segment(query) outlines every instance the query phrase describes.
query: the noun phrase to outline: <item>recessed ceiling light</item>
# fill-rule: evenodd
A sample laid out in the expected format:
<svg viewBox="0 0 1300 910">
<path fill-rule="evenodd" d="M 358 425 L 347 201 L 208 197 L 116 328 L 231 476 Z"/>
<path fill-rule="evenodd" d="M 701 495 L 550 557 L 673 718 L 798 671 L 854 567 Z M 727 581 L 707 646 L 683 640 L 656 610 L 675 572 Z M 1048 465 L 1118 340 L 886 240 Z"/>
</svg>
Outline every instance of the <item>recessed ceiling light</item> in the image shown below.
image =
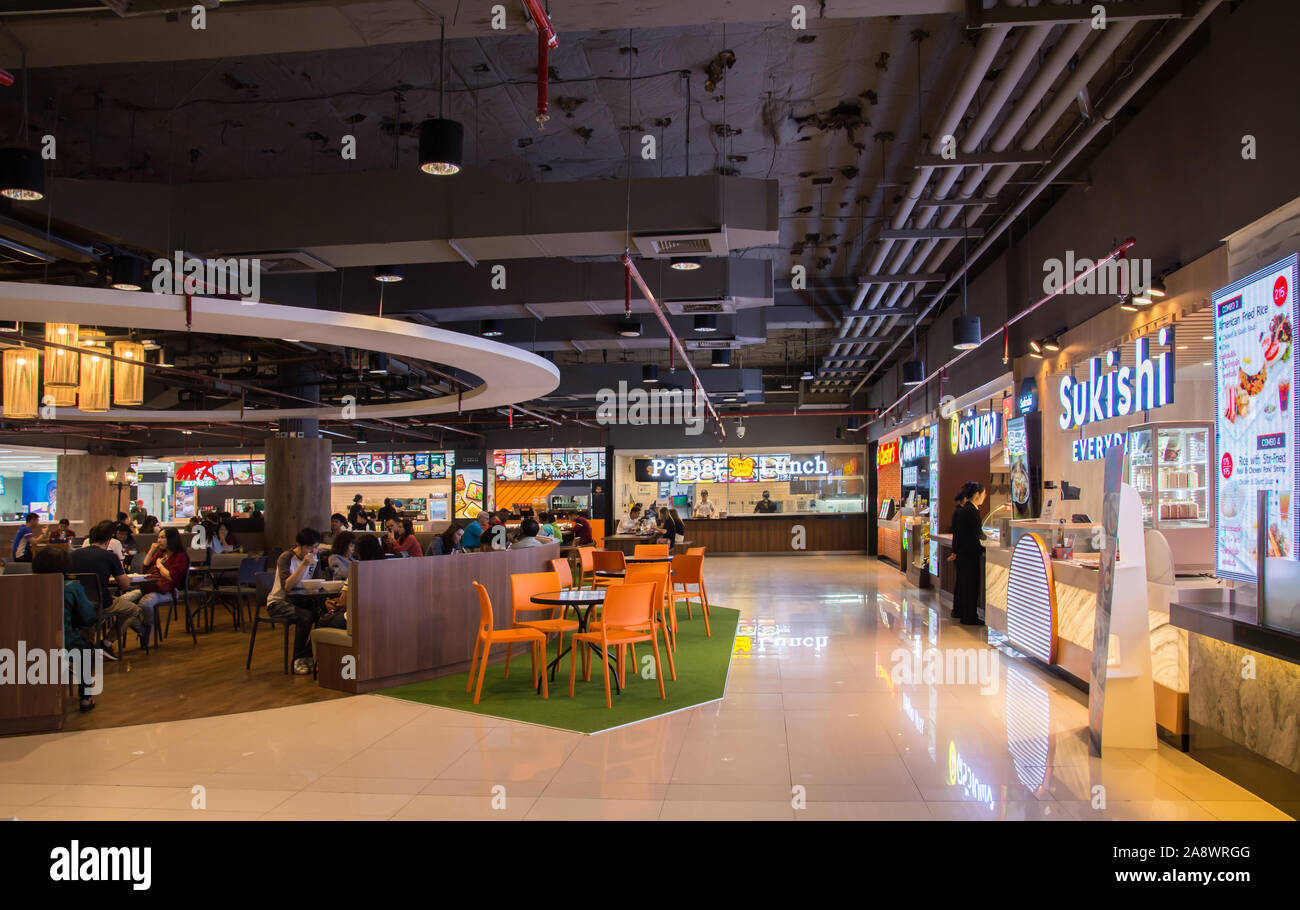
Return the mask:
<svg viewBox="0 0 1300 910">
<path fill-rule="evenodd" d="M 480 334 L 484 337 L 498 337 L 503 334 L 496 320 L 483 320 L 481 327 Z"/>
<path fill-rule="evenodd" d="M 1202 335 L 1202 340 L 1207 341 L 1213 341 L 1215 336 L 1211 335 L 1204 335 L 1203 337 Z"/>
<path fill-rule="evenodd" d="M 402 266 L 398 265 L 388 265 L 386 266 L 375 266 L 373 273 L 374 280 L 385 283 L 398 282 L 402 281 L 404 277 L 404 270 Z"/>
<path fill-rule="evenodd" d="M 1186 345 L 1180 345 L 1176 347 L 1176 350 L 1188 350 L 1190 346 Z"/>
</svg>

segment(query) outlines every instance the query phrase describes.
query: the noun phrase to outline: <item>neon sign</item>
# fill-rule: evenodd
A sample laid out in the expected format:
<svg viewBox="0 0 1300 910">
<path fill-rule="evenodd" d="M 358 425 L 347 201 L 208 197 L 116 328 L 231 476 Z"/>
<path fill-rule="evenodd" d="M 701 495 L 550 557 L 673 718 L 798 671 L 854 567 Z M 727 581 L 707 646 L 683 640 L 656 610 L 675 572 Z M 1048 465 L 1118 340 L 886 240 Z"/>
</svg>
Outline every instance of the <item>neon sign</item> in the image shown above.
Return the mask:
<svg viewBox="0 0 1300 910">
<path fill-rule="evenodd" d="M 1061 380 L 1059 395 L 1062 411 L 1058 425 L 1066 431 L 1089 423 L 1128 415 L 1137 411 L 1152 410 L 1174 402 L 1175 365 L 1174 356 L 1174 335 L 1171 326 L 1160 329 L 1158 343 L 1168 349 L 1153 358 L 1150 352 L 1150 340 L 1145 336 L 1134 341 L 1136 367 L 1122 366 L 1102 374 L 1102 357 L 1093 357 L 1089 363 L 1089 378 L 1081 382 L 1068 373 Z M 1105 366 L 1115 368 L 1118 364 L 1117 351 L 1108 351 Z"/>
<path fill-rule="evenodd" d="M 963 420 L 954 415 L 952 422 L 951 446 L 955 455 L 990 446 L 1000 438 L 1001 416 L 997 411 L 988 411 Z"/>
<path fill-rule="evenodd" d="M 877 458 L 878 469 L 895 464 L 899 461 L 899 443 L 897 439 L 889 442 L 881 443 L 878 449 Z"/>
</svg>

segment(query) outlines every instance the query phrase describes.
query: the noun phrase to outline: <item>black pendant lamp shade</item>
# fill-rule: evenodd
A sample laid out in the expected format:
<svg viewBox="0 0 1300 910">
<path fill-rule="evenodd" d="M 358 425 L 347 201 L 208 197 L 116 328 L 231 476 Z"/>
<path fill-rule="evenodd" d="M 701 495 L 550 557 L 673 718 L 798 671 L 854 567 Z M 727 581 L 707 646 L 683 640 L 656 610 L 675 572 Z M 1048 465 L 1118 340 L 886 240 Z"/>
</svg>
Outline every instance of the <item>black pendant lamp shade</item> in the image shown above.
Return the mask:
<svg viewBox="0 0 1300 910">
<path fill-rule="evenodd" d="M 496 320 L 489 319 L 482 321 L 480 332 L 481 336 L 490 338 L 500 337 L 503 333 Z"/>
<path fill-rule="evenodd" d="M 714 314 L 698 314 L 694 316 L 694 331 L 704 333 L 711 333 L 717 331 L 717 316 Z"/>
<path fill-rule="evenodd" d="M 967 316 L 963 315 L 955 318 L 953 322 L 953 348 L 960 350 L 970 350 L 979 346 L 981 339 L 980 317 L 976 316 Z"/>
<path fill-rule="evenodd" d="M 727 350 L 715 350 L 712 352 L 711 365 L 718 368 L 730 367 L 731 363 L 731 352 L 728 348 Z"/>
<path fill-rule="evenodd" d="M 144 261 L 131 255 L 118 255 L 112 260 L 111 269 L 111 284 L 114 289 L 129 291 L 140 291 L 144 284 Z"/>
<path fill-rule="evenodd" d="M 923 383 L 925 378 L 925 368 L 924 361 L 918 360 L 905 361 L 902 365 L 902 384 L 908 386 L 914 386 Z"/>
<path fill-rule="evenodd" d="M 422 122 L 420 130 L 419 150 L 421 171 L 435 175 L 451 175 L 459 173 L 463 159 L 463 149 L 464 129 L 462 124 L 454 120 L 442 118 L 430 118 Z"/>
<path fill-rule="evenodd" d="M 659 373 L 657 364 L 644 364 L 642 368 L 642 382 L 648 384 L 659 383 Z"/>
<path fill-rule="evenodd" d="M 374 268 L 373 276 L 376 281 L 387 283 L 398 282 L 402 281 L 404 277 L 404 268 L 400 265 L 381 265 Z"/>
<path fill-rule="evenodd" d="M 640 319 L 628 318 L 618 320 L 616 329 L 619 336 L 632 338 L 641 336 L 642 332 L 642 327 Z"/>
<path fill-rule="evenodd" d="M 0 148 L 0 196 L 20 201 L 35 201 L 43 198 L 45 188 L 43 163 L 40 156 L 24 148 Z"/>
<path fill-rule="evenodd" d="M 702 268 L 702 261 L 700 257 L 696 256 L 674 257 L 671 262 L 671 268 L 680 271 L 693 271 Z"/>
</svg>

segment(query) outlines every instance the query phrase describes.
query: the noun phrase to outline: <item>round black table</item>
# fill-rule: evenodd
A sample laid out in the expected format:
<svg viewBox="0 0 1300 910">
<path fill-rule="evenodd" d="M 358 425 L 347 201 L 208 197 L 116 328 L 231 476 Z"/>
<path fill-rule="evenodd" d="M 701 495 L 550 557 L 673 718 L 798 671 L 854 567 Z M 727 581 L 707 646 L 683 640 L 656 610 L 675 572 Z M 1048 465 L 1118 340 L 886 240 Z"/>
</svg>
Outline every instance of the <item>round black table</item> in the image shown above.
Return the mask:
<svg viewBox="0 0 1300 910">
<path fill-rule="evenodd" d="M 578 589 L 539 593 L 531 596 L 530 602 L 541 605 L 573 607 L 578 618 L 579 633 L 587 631 L 590 614 L 595 606 L 604 602 L 607 593 L 604 589 Z M 564 654 L 570 653 L 571 646 L 562 649 L 554 660 L 547 665 L 543 672 L 550 669 L 552 682 Z M 600 654 L 602 649 L 589 641 L 588 646 Z M 541 682 L 539 678 L 537 692 L 541 692 Z"/>
</svg>

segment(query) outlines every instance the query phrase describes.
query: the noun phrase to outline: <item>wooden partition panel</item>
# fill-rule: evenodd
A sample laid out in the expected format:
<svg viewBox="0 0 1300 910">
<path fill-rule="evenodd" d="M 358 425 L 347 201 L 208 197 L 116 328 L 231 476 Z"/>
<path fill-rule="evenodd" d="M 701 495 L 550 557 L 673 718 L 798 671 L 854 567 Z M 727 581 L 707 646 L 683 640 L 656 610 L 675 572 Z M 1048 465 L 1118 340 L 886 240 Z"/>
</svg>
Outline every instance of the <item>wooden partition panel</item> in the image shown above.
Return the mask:
<svg viewBox="0 0 1300 910">
<path fill-rule="evenodd" d="M 478 581 L 486 587 L 493 602 L 495 624 L 499 629 L 510 626 L 510 575 L 517 573 L 548 571 L 549 561 L 559 556 L 559 543 L 539 547 L 406 559 L 392 559 L 353 563 L 351 576 L 357 599 L 351 629 L 357 664 L 356 692 L 364 692 L 392 685 L 428 679 L 467 669 L 473 652 L 480 605 L 472 582 Z"/>
<path fill-rule="evenodd" d="M 27 652 L 63 648 L 63 578 L 58 575 L 0 575 L 0 647 L 11 651 L 16 661 L 21 641 Z M 12 684 L 7 680 L 0 688 L 0 734 L 59 729 L 63 723 L 63 693 L 66 686 L 56 681 L 42 685 Z"/>
</svg>

